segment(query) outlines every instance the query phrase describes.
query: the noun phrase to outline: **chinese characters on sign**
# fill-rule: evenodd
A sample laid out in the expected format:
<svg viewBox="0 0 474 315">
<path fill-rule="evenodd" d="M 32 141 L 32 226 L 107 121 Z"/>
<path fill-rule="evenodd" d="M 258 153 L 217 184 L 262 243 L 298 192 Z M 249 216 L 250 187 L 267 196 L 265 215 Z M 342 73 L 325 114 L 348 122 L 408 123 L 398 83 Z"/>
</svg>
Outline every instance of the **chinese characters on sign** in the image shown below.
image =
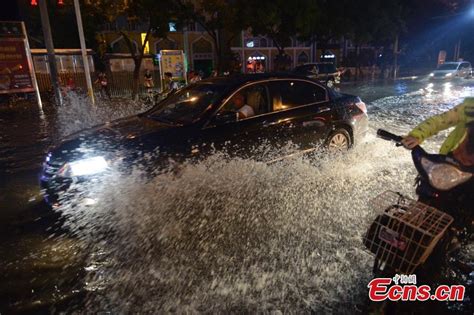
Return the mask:
<svg viewBox="0 0 474 315">
<path fill-rule="evenodd" d="M 161 70 L 163 74 L 167 72 L 172 73 L 174 79 L 184 80 L 185 78 L 184 56 L 183 51 L 179 50 L 160 50 L 161 60 Z"/>
<path fill-rule="evenodd" d="M 33 92 L 34 88 L 31 73 L 30 64 L 28 60 L 28 56 L 26 51 L 25 40 L 26 40 L 20 32 L 14 32 L 20 28 L 11 22 L 1 22 L 2 26 L 0 37 L 0 94 L 10 93 Z"/>
</svg>

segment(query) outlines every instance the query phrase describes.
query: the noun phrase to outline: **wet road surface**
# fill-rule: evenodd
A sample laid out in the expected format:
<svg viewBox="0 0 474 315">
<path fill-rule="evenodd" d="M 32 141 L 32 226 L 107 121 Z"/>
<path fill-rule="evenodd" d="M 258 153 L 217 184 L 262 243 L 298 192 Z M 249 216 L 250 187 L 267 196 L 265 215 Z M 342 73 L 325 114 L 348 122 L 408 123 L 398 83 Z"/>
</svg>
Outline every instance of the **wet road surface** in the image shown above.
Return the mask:
<svg viewBox="0 0 474 315">
<path fill-rule="evenodd" d="M 74 95 L 66 108 L 54 110 L 45 106 L 41 112 L 34 104 L 23 103 L 13 108 L 0 107 L 0 219 L 0 258 L 0 312 L 34 313 L 119 311 L 128 312 L 187 311 L 191 312 L 260 311 L 305 311 L 349 313 L 355 309 L 364 312 L 367 282 L 370 278 L 372 257 L 364 251 L 361 236 L 373 215 L 366 201 L 384 190 L 391 189 L 413 196 L 414 170 L 407 152 L 369 136 L 367 141 L 346 155 L 330 158 L 316 156 L 312 159 L 298 159 L 269 166 L 252 160 L 224 159 L 218 154 L 198 164 L 185 165 L 180 176 L 161 175 L 151 181 L 143 181 L 139 174 L 110 174 L 107 188 L 97 188 L 101 197 L 96 205 L 80 208 L 64 207 L 53 212 L 42 203 L 37 181 L 39 168 L 48 146 L 70 133 L 116 117 L 124 116 L 144 109 L 141 105 L 116 102 L 92 108 Z M 405 80 L 392 83 L 341 85 L 342 92 L 359 95 L 367 103 L 373 130 L 380 127 L 403 135 L 422 119 L 450 108 L 467 96 L 474 96 L 474 82 L 465 80 L 451 84 Z M 426 143 L 427 150 L 436 151 L 446 132 Z M 457 309 L 442 307 L 447 312 L 471 312 L 470 303 Z"/>
</svg>

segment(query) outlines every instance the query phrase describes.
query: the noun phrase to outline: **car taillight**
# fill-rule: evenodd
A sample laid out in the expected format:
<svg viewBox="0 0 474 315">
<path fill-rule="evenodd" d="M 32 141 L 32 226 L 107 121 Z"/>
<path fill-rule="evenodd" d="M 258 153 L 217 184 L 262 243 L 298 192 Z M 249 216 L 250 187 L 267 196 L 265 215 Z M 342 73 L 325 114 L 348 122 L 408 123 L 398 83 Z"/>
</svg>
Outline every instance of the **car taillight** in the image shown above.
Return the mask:
<svg viewBox="0 0 474 315">
<path fill-rule="evenodd" d="M 367 108 L 365 103 L 361 101 L 362 102 L 357 102 L 355 105 L 364 113 L 366 114 L 367 112 Z"/>
</svg>

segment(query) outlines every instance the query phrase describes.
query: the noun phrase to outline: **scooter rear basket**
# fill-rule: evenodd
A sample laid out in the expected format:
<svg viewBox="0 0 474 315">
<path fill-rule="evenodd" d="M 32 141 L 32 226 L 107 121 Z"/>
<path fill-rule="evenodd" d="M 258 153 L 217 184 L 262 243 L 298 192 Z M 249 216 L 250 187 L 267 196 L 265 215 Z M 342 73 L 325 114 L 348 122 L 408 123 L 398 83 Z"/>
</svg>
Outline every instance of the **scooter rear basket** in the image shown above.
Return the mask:
<svg viewBox="0 0 474 315">
<path fill-rule="evenodd" d="M 397 272 L 404 274 L 412 274 L 416 268 L 428 258 L 437 243 L 451 224 L 454 219 L 449 215 L 423 203 L 407 198 L 397 193 L 390 191 L 386 191 L 371 201 L 371 205 L 379 214 L 371 225 L 364 238 L 364 244 L 376 257 L 381 262 L 383 262 Z"/>
</svg>

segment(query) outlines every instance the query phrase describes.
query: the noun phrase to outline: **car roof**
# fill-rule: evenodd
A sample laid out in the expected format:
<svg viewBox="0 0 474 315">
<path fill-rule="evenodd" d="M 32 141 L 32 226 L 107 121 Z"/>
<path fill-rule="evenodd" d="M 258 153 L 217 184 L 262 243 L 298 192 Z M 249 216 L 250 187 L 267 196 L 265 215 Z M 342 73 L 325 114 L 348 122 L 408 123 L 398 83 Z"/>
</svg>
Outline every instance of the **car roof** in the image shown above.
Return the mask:
<svg viewBox="0 0 474 315">
<path fill-rule="evenodd" d="M 273 73 L 268 73 L 244 74 L 239 74 L 226 76 L 222 76 L 210 78 L 201 81 L 198 83 L 204 84 L 209 83 L 218 85 L 237 86 L 252 82 L 275 79 L 301 79 L 318 83 L 317 81 L 310 79 L 304 75 L 300 75 L 292 73 Z"/>
</svg>

